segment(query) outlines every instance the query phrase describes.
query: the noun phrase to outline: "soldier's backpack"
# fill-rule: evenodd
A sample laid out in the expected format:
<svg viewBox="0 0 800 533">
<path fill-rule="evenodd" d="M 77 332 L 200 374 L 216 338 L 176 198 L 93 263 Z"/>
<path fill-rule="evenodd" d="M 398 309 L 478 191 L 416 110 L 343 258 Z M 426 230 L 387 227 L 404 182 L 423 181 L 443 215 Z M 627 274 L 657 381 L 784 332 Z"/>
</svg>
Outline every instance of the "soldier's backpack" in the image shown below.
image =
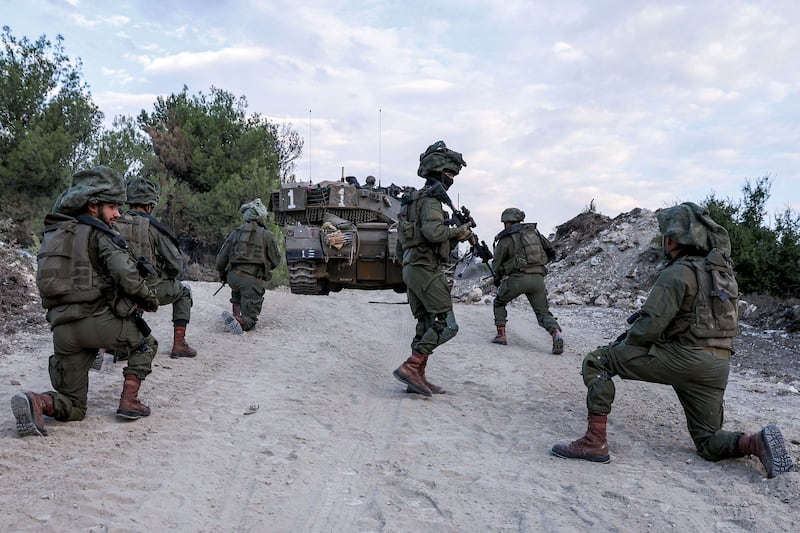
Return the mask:
<svg viewBox="0 0 800 533">
<path fill-rule="evenodd" d="M 47 309 L 60 305 L 83 302 L 90 302 L 100 298 L 107 283 L 99 277 L 92 264 L 89 256 L 88 243 L 92 226 L 80 222 L 74 218 L 61 215 L 48 215 L 47 225 L 37 257 L 38 264 L 36 282 L 42 301 L 42 306 Z"/>
<path fill-rule="evenodd" d="M 262 232 L 266 231 L 255 222 L 247 222 L 237 229 L 238 234 L 232 244 L 230 251 L 229 264 L 253 264 L 262 265 L 266 262 L 266 250 L 264 250 Z"/>
<path fill-rule="evenodd" d="M 738 334 L 738 285 L 732 264 L 719 249 L 713 249 L 704 257 L 687 257 L 684 261 L 691 266 L 695 273 L 697 281 L 698 293 L 695 300 L 694 319 L 690 326 L 691 333 L 700 338 L 732 338 Z"/>
<path fill-rule="evenodd" d="M 419 246 L 423 241 L 420 229 L 418 225 L 419 211 L 417 200 L 421 197 L 420 191 L 415 189 L 405 193 L 401 200 L 401 208 L 398 217 L 397 233 L 399 246 L 403 249 L 413 248 Z M 402 257 L 402 252 L 398 254 Z"/>
<path fill-rule="evenodd" d="M 522 270 L 529 266 L 544 266 L 548 261 L 548 257 L 545 251 L 536 223 L 521 223 L 519 231 L 511 233 L 514 243 L 517 262 L 517 267 Z"/>
<path fill-rule="evenodd" d="M 150 221 L 148 217 L 128 213 L 119 218 L 114 227 L 122 236 L 128 244 L 134 256 L 139 257 L 144 257 L 151 265 L 157 265 L 157 259 L 153 254 L 150 242 L 150 236 L 149 231 Z"/>
</svg>

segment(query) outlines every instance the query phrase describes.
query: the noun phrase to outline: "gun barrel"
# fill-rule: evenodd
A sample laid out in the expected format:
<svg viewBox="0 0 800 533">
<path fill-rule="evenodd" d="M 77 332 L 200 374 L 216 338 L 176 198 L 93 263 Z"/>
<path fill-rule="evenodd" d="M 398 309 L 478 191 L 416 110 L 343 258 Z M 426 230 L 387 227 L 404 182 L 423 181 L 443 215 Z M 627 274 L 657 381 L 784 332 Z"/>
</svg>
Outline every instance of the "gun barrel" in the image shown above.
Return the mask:
<svg viewBox="0 0 800 533">
<path fill-rule="evenodd" d="M 214 292 L 213 296 L 215 296 L 225 287 L 227 283 L 225 282 L 223 282 L 218 289 Z"/>
</svg>

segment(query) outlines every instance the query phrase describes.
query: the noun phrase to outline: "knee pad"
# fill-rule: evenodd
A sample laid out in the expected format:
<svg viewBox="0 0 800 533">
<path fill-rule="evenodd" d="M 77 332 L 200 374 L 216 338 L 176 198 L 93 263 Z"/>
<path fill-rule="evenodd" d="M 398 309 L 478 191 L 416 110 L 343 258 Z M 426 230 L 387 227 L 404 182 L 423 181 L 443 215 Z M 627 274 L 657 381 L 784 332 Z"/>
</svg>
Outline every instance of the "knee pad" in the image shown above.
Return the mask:
<svg viewBox="0 0 800 533">
<path fill-rule="evenodd" d="M 134 351 L 141 353 L 145 353 L 151 351 L 155 354 L 158 350 L 158 343 L 156 339 L 151 335 L 142 341 L 142 342 Z"/>
<path fill-rule="evenodd" d="M 599 347 L 599 348 L 587 354 L 583 359 L 581 372 L 585 385 L 588 387 L 600 380 L 610 380 L 614 374 L 611 370 L 608 364 L 608 347 Z"/>
<path fill-rule="evenodd" d="M 453 338 L 458 333 L 458 325 L 455 320 L 453 312 L 449 311 L 450 312 L 435 314 L 432 326 L 439 337 L 439 343 L 441 344 Z"/>
</svg>

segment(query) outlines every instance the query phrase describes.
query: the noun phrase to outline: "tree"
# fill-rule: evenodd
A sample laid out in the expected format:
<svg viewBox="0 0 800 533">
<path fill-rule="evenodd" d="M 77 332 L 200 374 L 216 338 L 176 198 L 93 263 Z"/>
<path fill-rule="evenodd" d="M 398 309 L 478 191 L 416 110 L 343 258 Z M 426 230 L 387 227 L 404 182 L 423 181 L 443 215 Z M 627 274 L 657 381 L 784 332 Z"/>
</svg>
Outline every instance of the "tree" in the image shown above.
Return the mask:
<svg viewBox="0 0 800 533">
<path fill-rule="evenodd" d="M 774 229 L 769 226 L 765 204 L 769 198 L 773 178 L 765 176 L 753 182 L 748 179 L 742 189 L 743 197 L 741 201 L 721 200 L 712 194 L 704 200 L 703 205 L 708 208 L 712 218 L 726 229 L 730 235 L 733 259 L 741 292 L 745 294 L 768 294 L 781 297 L 800 297 L 800 217 L 789 208 L 775 218 Z"/>
<path fill-rule="evenodd" d="M 283 124 L 279 127 L 273 123 L 269 123 L 269 127 L 272 129 L 273 137 L 277 140 L 276 147 L 278 154 L 279 165 L 282 183 L 286 183 L 293 180 L 294 166 L 294 161 L 301 156 L 304 143 L 302 138 L 297 131 L 292 129 L 290 124 Z"/>
<path fill-rule="evenodd" d="M 137 120 L 141 129 L 149 135 L 157 161 L 153 170 L 162 176 L 162 204 L 159 208 L 162 219 L 176 230 L 185 250 L 196 261 L 207 264 L 231 228 L 241 222 L 238 209 L 240 205 L 257 197 L 267 203 L 272 190 L 279 185 L 281 175 L 299 155 L 303 143 L 289 127 L 280 127 L 257 114 L 248 116 L 246 99 L 213 87 L 209 95 L 200 93 L 191 97 L 185 85 L 181 93 L 158 98 L 151 113 L 142 111 Z"/>
<path fill-rule="evenodd" d="M 81 81 L 81 60 L 74 62 L 64 52 L 63 39 L 59 34 L 54 43 L 43 36 L 33 42 L 26 37 L 16 39 L 8 26 L 3 26 L 0 60 L 0 182 L 4 184 L 0 194 L 0 206 L 3 218 L 12 218 L 16 225 L 15 237 L 23 245 L 31 244 L 35 233 L 41 230 L 43 215 L 48 211 L 59 192 L 69 184 L 70 176 L 89 160 L 95 135 L 100 129 L 103 115 L 92 101 L 88 86 Z"/>
<path fill-rule="evenodd" d="M 111 129 L 107 129 L 100 132 L 94 144 L 92 166 L 105 165 L 116 169 L 128 179 L 134 176 L 145 174 L 155 165 L 155 156 L 150 139 L 139 127 L 135 119 L 128 116 L 119 116 L 114 119 Z"/>
</svg>

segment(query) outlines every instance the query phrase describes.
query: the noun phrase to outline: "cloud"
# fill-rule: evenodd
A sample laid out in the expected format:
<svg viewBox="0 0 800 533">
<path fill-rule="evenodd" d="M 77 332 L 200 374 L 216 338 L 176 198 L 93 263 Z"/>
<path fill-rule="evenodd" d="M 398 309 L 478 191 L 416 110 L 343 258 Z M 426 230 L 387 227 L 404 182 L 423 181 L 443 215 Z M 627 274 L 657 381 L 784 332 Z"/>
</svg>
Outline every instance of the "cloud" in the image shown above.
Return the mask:
<svg viewBox="0 0 800 533">
<path fill-rule="evenodd" d="M 585 54 L 568 43 L 562 42 L 557 42 L 552 46 L 551 50 L 553 54 L 559 61 L 570 62 L 575 62 L 585 58 Z"/>
<path fill-rule="evenodd" d="M 114 15 L 103 17 L 99 17 L 92 19 L 87 18 L 81 14 L 74 14 L 69 17 L 76 26 L 86 28 L 93 28 L 109 26 L 124 26 L 129 24 L 130 20 L 128 17 L 119 15 Z"/>
<path fill-rule="evenodd" d="M 254 63 L 268 55 L 264 48 L 254 47 L 246 47 L 242 48 L 224 48 L 220 50 L 199 52 L 182 52 L 172 55 L 154 58 L 140 57 L 140 61 L 144 63 L 146 72 L 157 73 L 165 73 L 188 72 L 222 66 L 229 66 L 233 64 L 240 64 Z"/>
<path fill-rule="evenodd" d="M 675 199 L 699 201 L 712 189 L 736 198 L 745 178 L 774 173 L 780 203 L 800 201 L 790 184 L 797 183 L 800 154 L 798 57 L 800 12 L 783 3 L 768 1 L 693 4 L 608 1 L 601 5 L 580 0 L 545 3 L 515 0 L 499 3 L 463 0 L 457 4 L 334 0 L 227 2 L 96 4 L 90 17 L 69 18 L 80 10 L 68 5 L 31 0 L 33 7 L 11 17 L 30 19 L 37 33 L 55 28 L 65 35 L 67 51 L 82 58 L 95 100 L 106 114 L 150 108 L 158 95 L 179 92 L 185 84 L 193 94 L 214 86 L 247 98 L 250 111 L 291 123 L 306 140 L 306 152 L 297 165 L 298 178 L 334 179 L 344 171 L 355 176 L 381 175 L 384 182 L 420 185 L 415 173 L 420 151 L 439 138 L 463 153 L 468 164 L 453 190 L 475 214 L 481 228 L 495 228 L 501 208 L 516 204 L 547 229 L 563 222 L 595 200 L 598 210 L 614 217 L 614 209 L 658 208 Z M 116 30 L 115 39 L 106 39 L 110 26 Z"/>
<path fill-rule="evenodd" d="M 433 79 L 418 79 L 416 80 L 411 80 L 401 83 L 397 83 L 386 87 L 386 93 L 403 94 L 419 94 L 442 93 L 453 89 L 454 84 L 445 80 Z"/>
</svg>

